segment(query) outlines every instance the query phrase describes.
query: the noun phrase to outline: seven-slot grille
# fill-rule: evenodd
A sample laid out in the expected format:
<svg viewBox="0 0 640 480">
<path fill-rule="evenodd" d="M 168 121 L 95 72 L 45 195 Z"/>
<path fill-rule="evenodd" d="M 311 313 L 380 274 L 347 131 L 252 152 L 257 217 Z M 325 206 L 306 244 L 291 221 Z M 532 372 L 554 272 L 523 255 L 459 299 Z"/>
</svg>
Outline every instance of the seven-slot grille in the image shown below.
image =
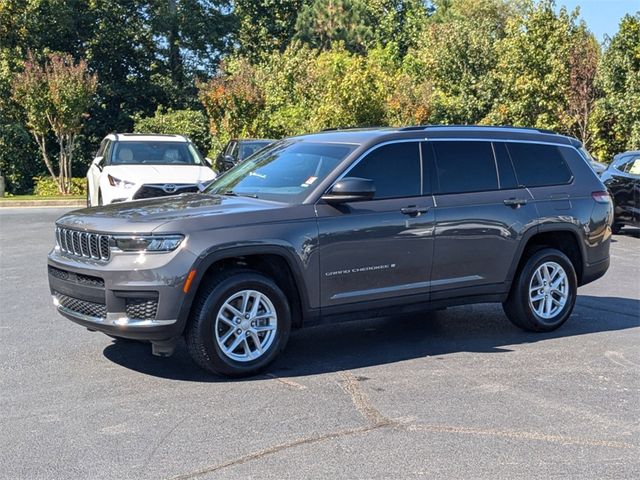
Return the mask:
<svg viewBox="0 0 640 480">
<path fill-rule="evenodd" d="M 110 237 L 106 235 L 78 231 L 65 228 L 56 227 L 56 238 L 59 246 L 62 251 L 68 254 L 80 257 L 96 259 L 97 260 L 107 261 L 110 256 L 110 249 L 109 245 Z"/>
</svg>

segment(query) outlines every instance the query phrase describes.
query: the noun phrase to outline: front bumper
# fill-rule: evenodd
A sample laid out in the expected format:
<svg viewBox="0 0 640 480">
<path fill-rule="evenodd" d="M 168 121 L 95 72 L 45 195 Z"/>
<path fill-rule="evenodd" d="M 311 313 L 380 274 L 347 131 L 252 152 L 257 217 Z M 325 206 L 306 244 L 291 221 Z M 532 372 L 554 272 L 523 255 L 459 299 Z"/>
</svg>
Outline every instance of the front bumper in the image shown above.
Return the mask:
<svg viewBox="0 0 640 480">
<path fill-rule="evenodd" d="M 125 258 L 113 258 L 106 263 L 83 259 L 70 258 L 58 250 L 53 250 L 48 259 L 48 276 L 53 302 L 60 314 L 89 329 L 120 337 L 143 340 L 164 340 L 180 336 L 184 328 L 184 321 L 180 321 L 180 311 L 185 296 L 182 288 L 191 264 L 191 255 L 187 250 L 178 255 L 176 251 L 166 254 L 150 255 L 143 269 L 133 265 L 135 258 L 128 254 Z"/>
</svg>

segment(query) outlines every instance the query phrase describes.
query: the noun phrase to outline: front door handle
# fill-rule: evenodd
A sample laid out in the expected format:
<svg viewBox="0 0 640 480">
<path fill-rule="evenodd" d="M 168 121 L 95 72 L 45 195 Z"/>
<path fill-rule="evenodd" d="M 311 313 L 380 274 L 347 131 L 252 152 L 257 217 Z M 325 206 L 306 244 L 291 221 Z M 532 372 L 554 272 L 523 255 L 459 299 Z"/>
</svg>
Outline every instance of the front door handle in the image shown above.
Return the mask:
<svg viewBox="0 0 640 480">
<path fill-rule="evenodd" d="M 428 212 L 429 208 L 429 207 L 408 206 L 408 207 L 401 208 L 401 213 L 405 215 L 413 216 L 417 216 L 424 213 Z"/>
<path fill-rule="evenodd" d="M 502 202 L 507 206 L 509 206 L 513 208 L 517 208 L 519 207 L 527 204 L 527 199 L 523 199 L 511 198 L 510 199 L 506 199 Z"/>
</svg>

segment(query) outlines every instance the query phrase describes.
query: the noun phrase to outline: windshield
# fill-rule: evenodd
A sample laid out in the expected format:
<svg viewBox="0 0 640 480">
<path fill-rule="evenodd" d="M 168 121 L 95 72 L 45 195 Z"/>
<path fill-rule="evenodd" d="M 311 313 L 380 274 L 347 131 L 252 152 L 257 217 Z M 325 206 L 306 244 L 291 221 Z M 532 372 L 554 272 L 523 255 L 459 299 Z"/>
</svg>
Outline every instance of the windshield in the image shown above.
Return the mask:
<svg viewBox="0 0 640 480">
<path fill-rule="evenodd" d="M 273 142 L 269 140 L 267 141 L 254 141 L 244 142 L 240 143 L 239 159 L 243 160 L 247 158 Z"/>
<path fill-rule="evenodd" d="M 205 165 L 199 154 L 192 144 L 183 142 L 147 141 L 128 141 L 126 142 L 117 142 L 114 147 L 111 157 L 111 165 L 134 165 L 143 164 L 166 165 Z"/>
<path fill-rule="evenodd" d="M 356 145 L 304 142 L 299 140 L 284 140 L 270 146 L 233 168 L 213 182 L 204 192 L 211 194 L 241 195 L 291 203 L 300 202 L 306 197 L 308 189 L 318 184 L 350 153 L 358 146 Z"/>
</svg>

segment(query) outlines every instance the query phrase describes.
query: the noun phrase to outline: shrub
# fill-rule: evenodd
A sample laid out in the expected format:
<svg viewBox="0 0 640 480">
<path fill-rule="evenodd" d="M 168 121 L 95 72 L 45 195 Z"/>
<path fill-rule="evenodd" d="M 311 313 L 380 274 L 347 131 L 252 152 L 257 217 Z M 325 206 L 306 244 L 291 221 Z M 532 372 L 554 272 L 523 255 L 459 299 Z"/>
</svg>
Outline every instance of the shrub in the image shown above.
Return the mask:
<svg viewBox="0 0 640 480">
<path fill-rule="evenodd" d="M 135 122 L 134 131 L 138 133 L 161 134 L 177 134 L 184 135 L 190 138 L 202 154 L 206 154 L 211 147 L 211 137 L 209 133 L 209 125 L 206 117 L 201 111 L 193 110 L 166 110 L 160 107 L 156 111 L 153 117 L 142 118 L 139 116 L 135 117 Z"/>
<path fill-rule="evenodd" d="M 34 177 L 35 188 L 33 193 L 37 196 L 47 197 L 60 195 L 57 180 L 49 176 L 43 176 L 39 177 Z M 71 178 L 71 187 L 69 191 L 69 195 L 86 195 L 86 178 Z"/>
</svg>

